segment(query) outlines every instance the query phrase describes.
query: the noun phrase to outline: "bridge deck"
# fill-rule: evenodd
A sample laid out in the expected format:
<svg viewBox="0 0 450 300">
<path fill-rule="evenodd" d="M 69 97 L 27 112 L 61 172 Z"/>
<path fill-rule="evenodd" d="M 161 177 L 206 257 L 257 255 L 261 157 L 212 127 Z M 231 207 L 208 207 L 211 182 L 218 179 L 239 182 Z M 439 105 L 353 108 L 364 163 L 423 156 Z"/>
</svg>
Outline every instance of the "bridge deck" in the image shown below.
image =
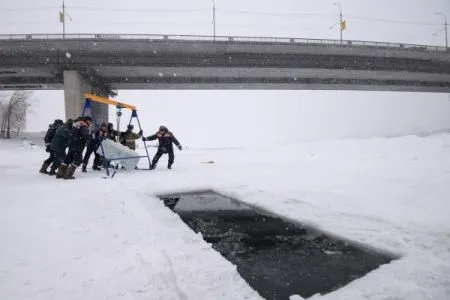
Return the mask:
<svg viewBox="0 0 450 300">
<path fill-rule="evenodd" d="M 179 36 L 145 35 L 67 35 L 64 40 L 60 35 L 0 35 L 0 89 L 61 89 L 63 84 L 63 70 L 77 70 L 91 83 L 104 86 L 109 89 L 330 89 L 450 92 L 450 52 L 445 47 L 354 41 L 312 40 L 281 38 L 217 37 Z"/>
</svg>

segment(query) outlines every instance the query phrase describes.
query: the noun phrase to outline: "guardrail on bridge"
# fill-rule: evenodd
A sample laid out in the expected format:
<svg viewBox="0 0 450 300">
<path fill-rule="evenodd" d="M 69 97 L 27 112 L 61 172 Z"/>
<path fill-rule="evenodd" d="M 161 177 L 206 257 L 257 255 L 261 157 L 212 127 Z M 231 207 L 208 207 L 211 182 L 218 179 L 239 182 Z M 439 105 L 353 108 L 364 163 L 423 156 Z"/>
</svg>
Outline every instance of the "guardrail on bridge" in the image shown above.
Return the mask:
<svg viewBox="0 0 450 300">
<path fill-rule="evenodd" d="M 215 36 L 189 35 L 172 35 L 150 34 L 60 34 L 8 34 L 6 35 L 0 35 L 0 40 L 88 40 L 90 39 L 99 40 L 158 40 L 198 41 L 229 42 L 278 43 L 302 44 L 315 45 L 328 45 L 346 47 L 371 47 L 389 49 L 401 49 L 421 51 L 450 51 L 450 49 L 443 46 L 424 45 L 414 44 L 369 41 L 345 40 L 323 39 L 290 38 L 286 37 L 257 37 L 235 36 Z"/>
</svg>

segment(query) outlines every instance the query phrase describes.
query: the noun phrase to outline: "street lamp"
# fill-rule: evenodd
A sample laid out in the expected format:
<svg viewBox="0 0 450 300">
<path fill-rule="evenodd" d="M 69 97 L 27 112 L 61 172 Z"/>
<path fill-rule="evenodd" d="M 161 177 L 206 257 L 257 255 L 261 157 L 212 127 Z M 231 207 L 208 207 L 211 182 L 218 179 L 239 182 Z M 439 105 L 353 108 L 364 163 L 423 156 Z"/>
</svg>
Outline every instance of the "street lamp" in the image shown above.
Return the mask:
<svg viewBox="0 0 450 300">
<path fill-rule="evenodd" d="M 213 6 L 213 38 L 215 42 L 216 32 L 216 24 L 215 9 L 216 11 L 215 6 L 215 0 L 212 0 Z"/>
<path fill-rule="evenodd" d="M 63 26 L 63 39 L 65 39 L 65 13 L 66 15 L 65 9 L 65 5 L 64 0 L 63 0 L 62 5 L 62 12 L 60 12 L 60 22 L 62 22 Z"/>
<path fill-rule="evenodd" d="M 340 13 L 340 19 L 339 23 L 340 31 L 340 41 L 342 45 L 342 37 L 343 27 L 343 23 L 341 22 L 343 22 L 342 18 L 343 20 L 342 12 L 342 8 L 340 3 L 334 3 L 334 5 L 339 7 Z"/>
<path fill-rule="evenodd" d="M 63 10 L 59 11 L 59 19 L 62 24 L 63 28 L 63 39 L 65 39 L 65 31 L 66 33 L 65 27 L 66 15 L 68 16 L 70 21 L 72 21 L 72 19 L 71 17 L 67 12 L 65 5 L 64 0 L 62 2 L 62 9 Z"/>
<path fill-rule="evenodd" d="M 447 18 L 445 14 L 441 12 L 437 12 L 437 13 L 434 14 L 437 15 L 441 15 L 444 19 L 444 30 L 443 30 L 445 33 L 445 44 L 447 49 L 448 47 L 448 29 Z M 434 34 L 435 35 L 436 35 L 442 31 L 440 31 Z"/>
</svg>

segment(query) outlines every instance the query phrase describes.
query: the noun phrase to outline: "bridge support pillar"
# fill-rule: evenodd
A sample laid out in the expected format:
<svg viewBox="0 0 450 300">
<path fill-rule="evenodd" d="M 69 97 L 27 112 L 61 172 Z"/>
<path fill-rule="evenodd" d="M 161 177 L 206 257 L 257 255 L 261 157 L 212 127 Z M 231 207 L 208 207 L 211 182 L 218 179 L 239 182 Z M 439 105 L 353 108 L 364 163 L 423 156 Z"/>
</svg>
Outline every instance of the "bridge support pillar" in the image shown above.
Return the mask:
<svg viewBox="0 0 450 300">
<path fill-rule="evenodd" d="M 84 93 L 89 92 L 95 93 L 98 95 L 100 95 L 93 86 L 89 83 L 75 70 L 64 70 L 63 74 L 64 86 L 65 110 L 65 114 L 66 120 L 70 118 L 74 119 L 82 115 L 85 100 Z M 92 106 L 95 120 L 100 124 L 102 122 L 108 122 L 108 105 L 94 102 L 93 101 Z M 89 114 L 92 112 L 86 112 Z"/>
</svg>

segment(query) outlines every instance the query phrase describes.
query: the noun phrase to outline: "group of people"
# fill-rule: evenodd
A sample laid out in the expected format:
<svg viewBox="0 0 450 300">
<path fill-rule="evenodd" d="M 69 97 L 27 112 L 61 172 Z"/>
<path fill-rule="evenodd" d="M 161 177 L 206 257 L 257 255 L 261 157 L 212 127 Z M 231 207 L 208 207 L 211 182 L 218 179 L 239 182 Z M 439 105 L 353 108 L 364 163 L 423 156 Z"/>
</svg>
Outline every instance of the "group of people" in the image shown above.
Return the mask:
<svg viewBox="0 0 450 300">
<path fill-rule="evenodd" d="M 133 132 L 134 126 L 129 124 L 126 131 L 120 133 L 114 129 L 112 123 L 102 123 L 97 130 L 93 130 L 93 119 L 89 116 L 84 116 L 73 120 L 69 119 L 65 124 L 61 119 L 56 119 L 49 127 L 44 138 L 46 149 L 50 156 L 43 163 L 39 172 L 45 174 L 56 175 L 56 178 L 70 179 L 74 179 L 74 173 L 81 164 L 82 168 L 82 172 L 87 172 L 87 166 L 92 153 L 94 153 L 93 170 L 101 170 L 101 166 L 108 165 L 111 163 L 97 152 L 103 139 L 108 139 L 122 144 L 133 150 L 136 150 L 136 140 L 139 139 L 146 141 L 159 140 L 158 149 L 152 160 L 150 169 L 155 169 L 159 160 L 163 154 L 168 154 L 168 169 L 171 169 L 175 158 L 173 146 L 174 143 L 181 152 L 182 146 L 169 129 L 161 125 L 156 133 L 144 138 L 142 129 L 137 133 Z"/>
</svg>

